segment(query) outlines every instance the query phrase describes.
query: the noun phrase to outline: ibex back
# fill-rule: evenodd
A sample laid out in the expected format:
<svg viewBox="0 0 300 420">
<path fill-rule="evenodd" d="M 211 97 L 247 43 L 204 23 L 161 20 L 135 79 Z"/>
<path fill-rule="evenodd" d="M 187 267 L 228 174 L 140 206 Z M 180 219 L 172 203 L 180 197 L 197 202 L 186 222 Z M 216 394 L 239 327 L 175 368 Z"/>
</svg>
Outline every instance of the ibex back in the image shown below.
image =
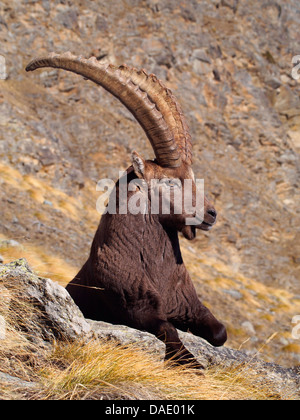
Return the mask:
<svg viewBox="0 0 300 420">
<path fill-rule="evenodd" d="M 132 152 L 132 164 L 124 175 L 126 184 L 131 185 L 125 203 L 128 208 L 131 198 L 144 200 L 146 210 L 139 213 L 119 211 L 121 205 L 120 188 L 123 178 L 118 181 L 115 186 L 116 208 L 115 214 L 107 212 L 103 215 L 93 241 L 89 258 L 77 275 L 66 288 L 85 316 L 92 319 L 127 325 L 154 334 L 166 344 L 166 359 L 172 358 L 176 363 L 202 367 L 180 341 L 176 328 L 189 330 L 194 334 L 202 337 L 215 346 L 223 345 L 227 337 L 225 328 L 200 301 L 182 259 L 178 236 L 179 231 L 189 240 L 195 237 L 196 229 L 209 230 L 216 222 L 216 210 L 204 196 L 200 210 L 197 198 L 197 190 L 191 165 L 192 154 L 190 136 L 186 122 L 180 106 L 173 94 L 153 75 L 123 65 L 119 67 L 98 62 L 95 57 L 89 59 L 77 58 L 69 53 L 58 55 L 53 53 L 48 56 L 35 59 L 25 69 L 31 71 L 41 67 L 61 68 L 81 75 L 100 85 L 115 96 L 130 110 L 145 132 L 152 145 L 156 157 L 154 161 L 145 160 L 136 152 Z M 153 196 L 153 180 L 159 180 L 159 211 L 153 212 L 150 207 Z M 178 212 L 178 199 L 183 201 L 187 194 L 186 185 L 188 179 L 192 206 L 181 205 Z M 167 190 L 169 195 L 169 213 L 161 211 Z M 194 224 L 186 223 L 193 218 Z M 136 187 L 132 189 L 134 179 Z"/>
</svg>

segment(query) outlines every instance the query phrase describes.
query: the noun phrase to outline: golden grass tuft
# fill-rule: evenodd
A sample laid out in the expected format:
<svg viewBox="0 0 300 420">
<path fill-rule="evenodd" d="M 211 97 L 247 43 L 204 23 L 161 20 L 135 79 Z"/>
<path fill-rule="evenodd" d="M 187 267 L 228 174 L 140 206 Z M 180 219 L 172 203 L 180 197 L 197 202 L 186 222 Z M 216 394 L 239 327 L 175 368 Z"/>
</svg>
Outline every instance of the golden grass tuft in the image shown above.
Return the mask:
<svg viewBox="0 0 300 420">
<path fill-rule="evenodd" d="M 199 374 L 196 370 L 181 367 L 177 367 L 159 361 L 154 357 L 132 345 L 124 347 L 111 341 L 107 342 L 92 341 L 88 344 L 72 343 L 57 343 L 51 357 L 51 365 L 42 370 L 41 374 L 45 389 L 44 398 L 53 399 L 96 399 L 104 397 L 118 399 L 153 399 L 176 400 L 270 399 L 273 392 L 269 388 L 255 385 L 255 378 L 251 371 L 244 375 L 237 369 L 226 369 L 218 367 L 210 368 L 205 372 L 205 376 Z"/>
<path fill-rule="evenodd" d="M 99 193 L 96 192 L 96 185 L 89 180 L 85 180 L 85 188 L 81 194 L 83 198 L 82 199 L 73 197 L 58 189 L 50 185 L 44 180 L 31 175 L 22 175 L 18 170 L 7 164 L 0 162 L 0 166 L 1 178 L 4 183 L 8 185 L 10 189 L 12 188 L 18 191 L 26 192 L 28 200 L 39 206 L 43 204 L 44 200 L 49 200 L 53 205 L 50 207 L 57 210 L 75 222 L 82 220 L 82 210 L 86 215 L 87 219 L 92 226 L 99 221 L 99 214 L 96 209 L 95 203 Z M 84 203 L 89 203 L 88 207 Z"/>
<path fill-rule="evenodd" d="M 4 260 L 4 264 L 20 258 L 25 258 L 34 271 L 39 275 L 43 277 L 48 277 L 64 286 L 75 276 L 78 271 L 78 268 L 71 265 L 57 255 L 50 254 L 49 251 L 40 246 L 38 246 L 28 243 L 23 244 L 19 242 L 19 246 L 10 246 L 7 237 L 0 234 L 0 253 Z"/>
<path fill-rule="evenodd" d="M 285 346 L 284 347 L 284 351 L 296 353 L 298 353 L 299 355 L 300 351 L 300 344 L 295 343 L 291 343 Z"/>
</svg>

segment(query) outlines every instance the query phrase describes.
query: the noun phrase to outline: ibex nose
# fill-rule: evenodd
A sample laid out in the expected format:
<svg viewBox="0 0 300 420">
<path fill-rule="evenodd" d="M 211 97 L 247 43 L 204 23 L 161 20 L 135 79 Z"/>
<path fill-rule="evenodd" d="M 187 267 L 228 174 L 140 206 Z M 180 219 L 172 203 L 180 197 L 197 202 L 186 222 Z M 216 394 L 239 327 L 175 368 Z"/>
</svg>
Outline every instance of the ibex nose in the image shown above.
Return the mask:
<svg viewBox="0 0 300 420">
<path fill-rule="evenodd" d="M 213 218 L 213 222 L 211 223 L 214 223 L 216 219 L 217 215 L 217 213 L 215 209 L 213 208 L 211 208 L 207 210 L 207 213 Z"/>
</svg>

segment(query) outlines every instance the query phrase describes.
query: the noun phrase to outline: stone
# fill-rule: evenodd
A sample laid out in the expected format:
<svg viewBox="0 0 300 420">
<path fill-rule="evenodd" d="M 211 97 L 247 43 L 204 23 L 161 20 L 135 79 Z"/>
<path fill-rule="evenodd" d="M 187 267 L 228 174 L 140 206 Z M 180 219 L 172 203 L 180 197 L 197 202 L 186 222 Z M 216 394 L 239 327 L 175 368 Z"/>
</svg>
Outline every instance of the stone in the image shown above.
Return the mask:
<svg viewBox="0 0 300 420">
<path fill-rule="evenodd" d="M 238 290 L 232 289 L 223 289 L 223 292 L 229 295 L 235 299 L 238 300 L 243 298 L 243 296 Z"/>
<path fill-rule="evenodd" d="M 280 87 L 281 85 L 281 81 L 278 79 L 274 77 L 274 78 L 267 79 L 266 81 L 266 85 L 274 89 L 276 89 Z"/>
<path fill-rule="evenodd" d="M 97 15 L 95 22 L 95 26 L 97 30 L 102 31 L 107 31 L 108 29 L 108 25 L 107 21 L 103 16 L 99 15 Z"/>
<path fill-rule="evenodd" d="M 163 361 L 165 354 L 165 345 L 152 334 L 145 332 L 140 331 L 126 326 L 120 325 L 115 325 L 101 321 L 87 320 L 91 328 L 93 335 L 100 339 L 104 339 L 113 340 L 123 345 L 127 345 L 131 344 L 136 345 L 141 348 L 147 351 L 156 354 Z"/>
<path fill-rule="evenodd" d="M 17 241 L 12 239 L 9 239 L 5 240 L 0 240 L 0 247 L 19 247 L 20 245 L 21 244 Z"/>
<path fill-rule="evenodd" d="M 198 60 L 194 60 L 193 65 L 193 70 L 196 74 L 200 75 L 204 75 L 212 71 L 212 67 L 211 64 L 208 63 L 197 59 Z"/>
<path fill-rule="evenodd" d="M 37 383 L 33 382 L 26 381 L 22 380 L 19 378 L 0 371 L 0 382 L 1 384 L 6 383 L 9 385 L 11 385 L 18 388 L 20 387 L 28 389 L 36 388 L 38 385 Z"/>
<path fill-rule="evenodd" d="M 205 49 L 201 48 L 203 49 L 196 49 L 193 51 L 191 59 L 194 60 L 198 60 L 207 63 L 211 64 L 211 60 L 207 53 Z"/>
<path fill-rule="evenodd" d="M 299 130 L 297 131 L 291 131 L 291 129 L 288 133 L 290 137 L 296 148 L 300 149 L 300 134 Z"/>
<path fill-rule="evenodd" d="M 62 337 L 68 340 L 73 340 L 91 332 L 90 326 L 84 318 L 81 312 L 65 289 L 57 283 L 49 279 L 40 277 L 33 273 L 25 259 L 20 259 L 10 263 L 0 266 L 0 285 L 2 281 L 21 291 L 23 299 L 27 299 L 39 309 L 43 315 L 39 323 L 36 323 L 37 328 L 29 333 L 29 337 L 50 341 L 56 337 Z"/>
<path fill-rule="evenodd" d="M 244 321 L 241 325 L 241 326 L 244 330 L 245 332 L 251 336 L 255 336 L 256 334 L 255 328 L 254 328 L 253 324 L 249 321 Z"/>
</svg>

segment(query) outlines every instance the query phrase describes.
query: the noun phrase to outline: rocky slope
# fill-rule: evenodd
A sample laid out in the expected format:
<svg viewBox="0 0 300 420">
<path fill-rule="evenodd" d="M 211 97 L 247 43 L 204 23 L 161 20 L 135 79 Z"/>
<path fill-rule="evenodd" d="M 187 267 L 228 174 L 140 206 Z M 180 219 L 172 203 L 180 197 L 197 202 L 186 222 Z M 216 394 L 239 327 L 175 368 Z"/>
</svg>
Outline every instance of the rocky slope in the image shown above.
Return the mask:
<svg viewBox="0 0 300 420">
<path fill-rule="evenodd" d="M 7 78 L 0 81 L 0 157 L 1 207 L 0 230 L 2 237 L 0 252 L 5 262 L 17 256 L 26 256 L 36 269 L 53 274 L 63 283 L 70 279 L 85 260 L 99 217 L 94 207 L 99 194 L 95 188 L 97 180 L 107 177 L 117 179 L 119 170 L 130 165 L 130 153 L 133 148 L 150 158 L 154 155 L 143 133 L 131 116 L 116 100 L 98 88 L 74 75 L 50 69 L 27 75 L 23 68 L 32 57 L 50 51 L 63 52 L 69 50 L 76 54 L 144 68 L 164 80 L 180 100 L 190 127 L 194 148 L 194 171 L 198 178 L 204 177 L 207 194 L 214 202 L 219 214 L 218 225 L 208 234 L 199 234 L 193 244 L 182 239 L 184 259 L 192 275 L 201 298 L 229 328 L 230 345 L 243 346 L 255 352 L 275 332 L 279 333 L 267 346 L 265 358 L 290 366 L 299 363 L 299 342 L 291 337 L 293 315 L 300 314 L 299 267 L 299 165 L 300 83 L 291 76 L 293 56 L 299 54 L 299 38 L 300 10 L 296 0 L 256 2 L 243 0 L 201 1 L 150 0 L 92 1 L 2 1 L 0 5 L 0 54 L 5 58 Z"/>
<path fill-rule="evenodd" d="M 12 332 L 12 312 L 18 315 L 15 321 L 14 329 L 22 332 L 23 340 L 26 336 L 27 346 L 34 345 L 36 359 L 41 358 L 47 348 L 49 357 L 53 343 L 57 340 L 69 343 L 75 340 L 83 344 L 96 339 L 99 347 L 107 340 L 112 340 L 116 345 L 129 346 L 134 345 L 153 355 L 162 362 L 165 355 L 165 345 L 151 334 L 123 326 L 85 319 L 65 288 L 49 279 L 38 277 L 30 268 L 24 258 L 5 265 L 0 264 L 0 291 L 6 301 L 4 306 L 3 300 L 0 307 L 5 324 L 1 339 L 11 343 L 8 337 Z M 183 342 L 187 347 L 201 362 L 205 367 L 218 366 L 224 369 L 238 370 L 237 377 L 251 375 L 255 377 L 255 384 L 269 389 L 280 399 L 295 399 L 299 397 L 300 381 L 299 368 L 284 368 L 273 363 L 266 363 L 259 358 L 259 354 L 250 356 L 243 352 L 231 349 L 227 347 L 215 348 L 202 339 L 189 333 L 179 332 Z M 33 391 L 42 386 L 36 377 L 36 382 L 23 380 L 11 374 L 15 372 L 19 374 L 16 361 L 20 358 L 16 350 L 8 367 L 4 355 L 10 350 L 0 342 L 2 368 L 0 371 L 0 397 L 2 384 L 7 383 L 22 389 Z M 22 313 L 22 307 L 28 311 Z M 223 391 L 226 392 L 226 384 Z M 1 370 L 8 370 L 10 373 Z"/>
</svg>

